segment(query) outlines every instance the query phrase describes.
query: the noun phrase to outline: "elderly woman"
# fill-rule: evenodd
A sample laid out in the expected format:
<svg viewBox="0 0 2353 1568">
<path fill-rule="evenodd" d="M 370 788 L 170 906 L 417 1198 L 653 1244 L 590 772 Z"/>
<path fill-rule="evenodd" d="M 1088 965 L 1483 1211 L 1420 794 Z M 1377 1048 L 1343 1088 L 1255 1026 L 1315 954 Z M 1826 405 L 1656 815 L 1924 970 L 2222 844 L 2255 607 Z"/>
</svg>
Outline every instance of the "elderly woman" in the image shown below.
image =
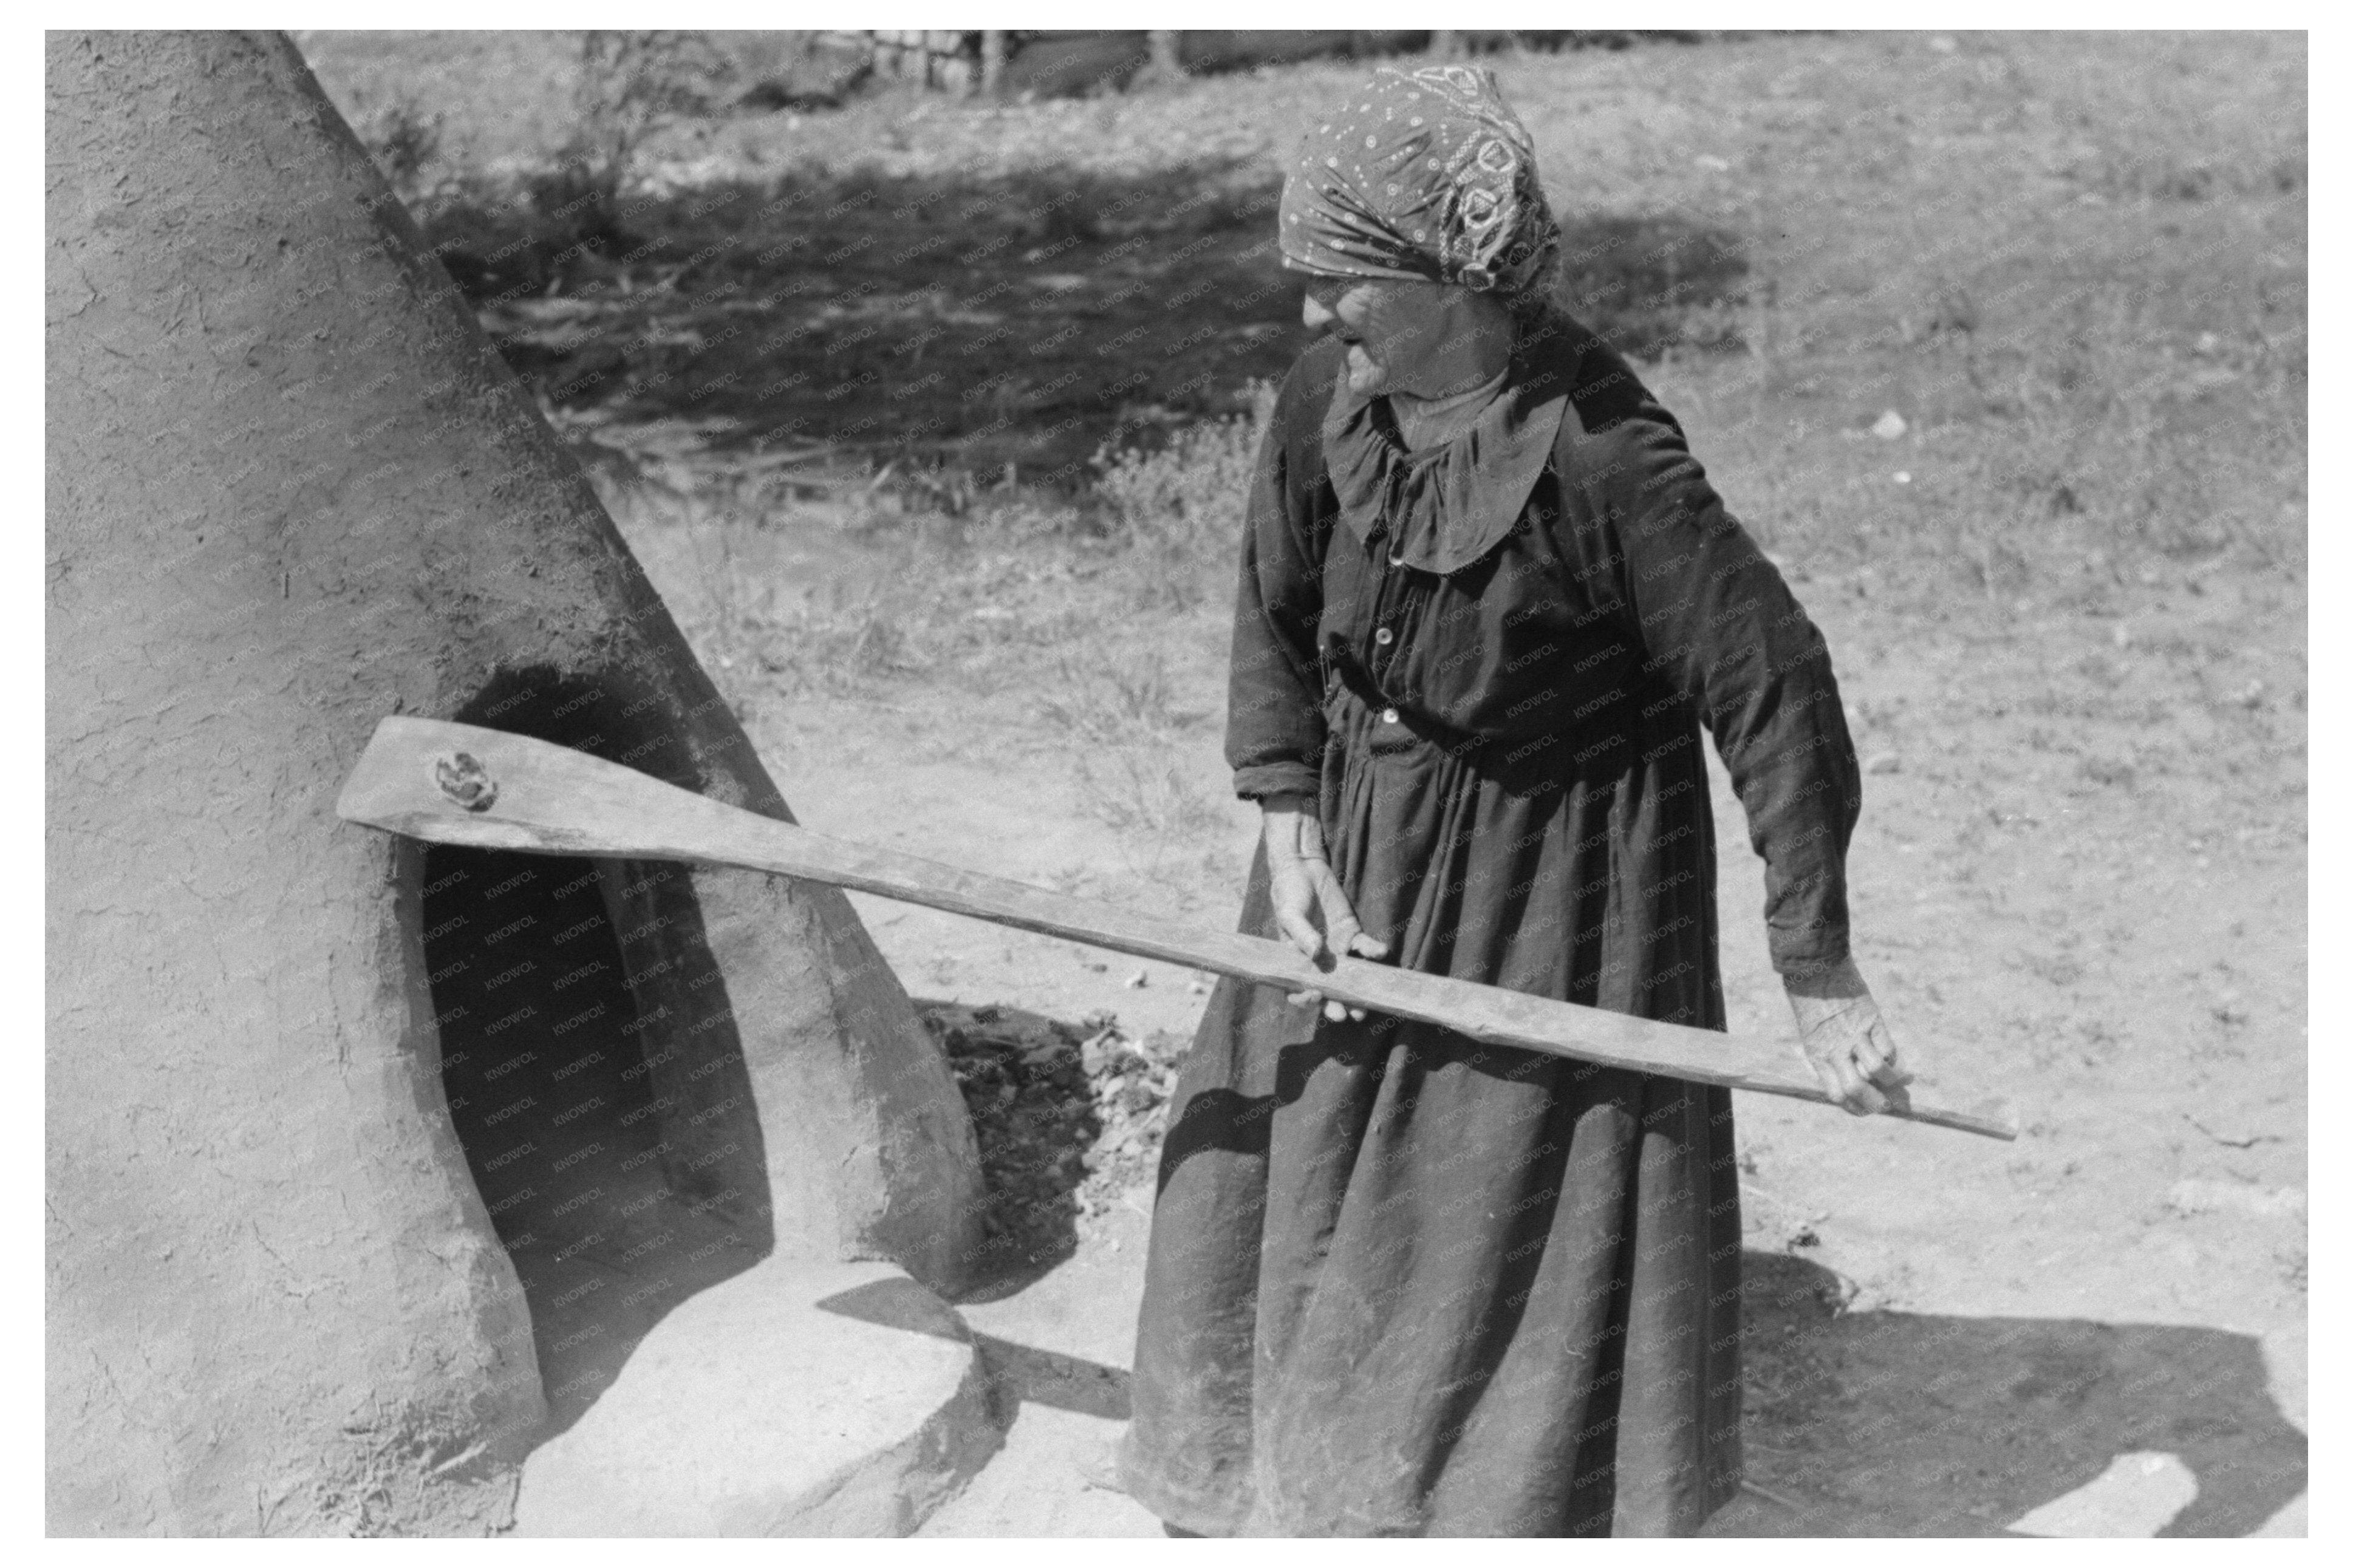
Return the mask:
<svg viewBox="0 0 2353 1568">
<path fill-rule="evenodd" d="M 1822 637 L 1707 482 L 1676 424 L 1612 350 L 1548 301 L 1560 236 L 1539 190 L 1529 139 L 1483 69 L 1382 70 L 1313 132 L 1280 203 L 1284 264 L 1311 275 L 1303 319 L 1327 333 L 1287 374 L 1260 455 L 1242 549 L 1226 747 L 1239 794 L 1263 807 L 1241 928 L 1257 934 L 1646 1017 L 1721 1029 L 1712 815 L 1699 731 L 1713 734 L 1767 868 L 1768 942 L 1817 1074 L 1850 1110 L 1872 1112 L 1905 1076 L 1849 954 L 1842 859 L 1859 805 L 1858 773 Z M 1120 1483 L 1180 1535 L 1688 1535 L 1740 1483 L 1740 1226 L 1730 1101 L 1725 1089 L 1489 1047 L 1440 1028 L 1226 980 L 1215 992 L 1182 1073 L 1161 1170 Z"/>
</svg>

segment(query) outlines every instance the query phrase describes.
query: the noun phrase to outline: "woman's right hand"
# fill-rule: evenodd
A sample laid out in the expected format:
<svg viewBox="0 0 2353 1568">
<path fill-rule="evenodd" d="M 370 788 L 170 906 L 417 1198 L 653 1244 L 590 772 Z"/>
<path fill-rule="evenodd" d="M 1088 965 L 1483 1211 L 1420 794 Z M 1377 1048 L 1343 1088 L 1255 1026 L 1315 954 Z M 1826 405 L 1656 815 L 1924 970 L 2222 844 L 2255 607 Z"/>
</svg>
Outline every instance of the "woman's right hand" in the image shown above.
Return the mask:
<svg viewBox="0 0 2353 1568">
<path fill-rule="evenodd" d="M 1304 795 L 1279 795 L 1262 800 L 1262 831 L 1270 873 L 1273 910 L 1280 931 L 1314 964 L 1324 969 L 1341 953 L 1377 960 L 1388 956 L 1388 943 L 1365 934 L 1326 856 L 1318 816 Z M 1326 1019 L 1363 1019 L 1364 1009 L 1324 999 L 1319 991 L 1309 989 L 1287 995 L 1294 1005 L 1322 1003 Z"/>
</svg>

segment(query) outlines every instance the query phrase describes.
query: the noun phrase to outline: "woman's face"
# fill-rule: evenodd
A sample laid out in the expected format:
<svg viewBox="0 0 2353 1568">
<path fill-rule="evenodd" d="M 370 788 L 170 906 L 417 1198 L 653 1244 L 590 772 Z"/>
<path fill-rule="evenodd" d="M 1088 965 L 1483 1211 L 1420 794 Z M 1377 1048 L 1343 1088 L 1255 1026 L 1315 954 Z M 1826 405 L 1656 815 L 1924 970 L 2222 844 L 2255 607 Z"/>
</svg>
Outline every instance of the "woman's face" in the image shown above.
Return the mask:
<svg viewBox="0 0 2353 1568">
<path fill-rule="evenodd" d="M 1303 304 L 1302 321 L 1313 331 L 1329 332 L 1347 344 L 1345 365 L 1350 390 L 1366 396 L 1395 393 L 1416 397 L 1438 397 L 1484 379 L 1501 364 L 1497 356 L 1512 337 L 1509 314 L 1492 296 L 1420 279 L 1316 278 L 1309 283 Z"/>
<path fill-rule="evenodd" d="M 1421 280 L 1319 278 L 1310 281 L 1303 305 L 1302 321 L 1312 331 L 1330 332 L 1348 345 L 1345 359 L 1349 387 L 1361 396 L 1392 391 L 1411 392 L 1421 378 L 1417 373 L 1431 359 L 1446 337 L 1449 289 Z"/>
</svg>

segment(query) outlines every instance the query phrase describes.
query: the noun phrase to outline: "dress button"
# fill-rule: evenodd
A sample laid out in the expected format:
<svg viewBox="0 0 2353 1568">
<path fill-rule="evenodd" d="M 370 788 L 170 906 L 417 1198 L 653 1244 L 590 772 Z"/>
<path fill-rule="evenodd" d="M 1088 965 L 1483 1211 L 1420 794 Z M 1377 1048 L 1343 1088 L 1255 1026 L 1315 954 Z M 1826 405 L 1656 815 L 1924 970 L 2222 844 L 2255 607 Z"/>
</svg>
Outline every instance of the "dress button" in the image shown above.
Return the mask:
<svg viewBox="0 0 2353 1568">
<path fill-rule="evenodd" d="M 1394 706 L 1384 710 L 1380 716 L 1384 722 L 1394 723 L 1398 721 L 1399 718 L 1398 710 Z"/>
<path fill-rule="evenodd" d="M 1377 629 L 1375 634 L 1375 640 L 1377 645 L 1387 646 L 1393 641 L 1393 633 L 1390 628 L 1385 626 Z"/>
<path fill-rule="evenodd" d="M 1402 556 L 1398 554 L 1391 554 L 1388 558 L 1388 564 L 1392 567 L 1398 567 L 1403 565 Z"/>
</svg>

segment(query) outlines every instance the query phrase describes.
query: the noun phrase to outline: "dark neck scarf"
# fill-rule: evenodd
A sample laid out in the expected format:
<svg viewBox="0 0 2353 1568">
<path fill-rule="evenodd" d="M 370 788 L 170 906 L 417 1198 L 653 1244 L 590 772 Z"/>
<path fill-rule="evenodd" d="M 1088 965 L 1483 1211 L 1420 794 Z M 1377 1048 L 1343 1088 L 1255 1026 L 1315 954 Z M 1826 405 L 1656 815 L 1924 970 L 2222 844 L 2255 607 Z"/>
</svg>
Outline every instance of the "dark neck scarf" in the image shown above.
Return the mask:
<svg viewBox="0 0 2353 1568">
<path fill-rule="evenodd" d="M 1525 343 L 1515 343 L 1503 386 L 1469 430 L 1423 453 L 1406 449 L 1386 396 L 1356 395 L 1341 376 L 1323 425 L 1324 455 L 1344 521 L 1365 545 L 1385 539 L 1391 563 L 1442 576 L 1456 573 L 1482 558 L 1514 530 L 1557 437 L 1568 402 L 1566 375 L 1540 374 L 1536 357 Z"/>
</svg>

